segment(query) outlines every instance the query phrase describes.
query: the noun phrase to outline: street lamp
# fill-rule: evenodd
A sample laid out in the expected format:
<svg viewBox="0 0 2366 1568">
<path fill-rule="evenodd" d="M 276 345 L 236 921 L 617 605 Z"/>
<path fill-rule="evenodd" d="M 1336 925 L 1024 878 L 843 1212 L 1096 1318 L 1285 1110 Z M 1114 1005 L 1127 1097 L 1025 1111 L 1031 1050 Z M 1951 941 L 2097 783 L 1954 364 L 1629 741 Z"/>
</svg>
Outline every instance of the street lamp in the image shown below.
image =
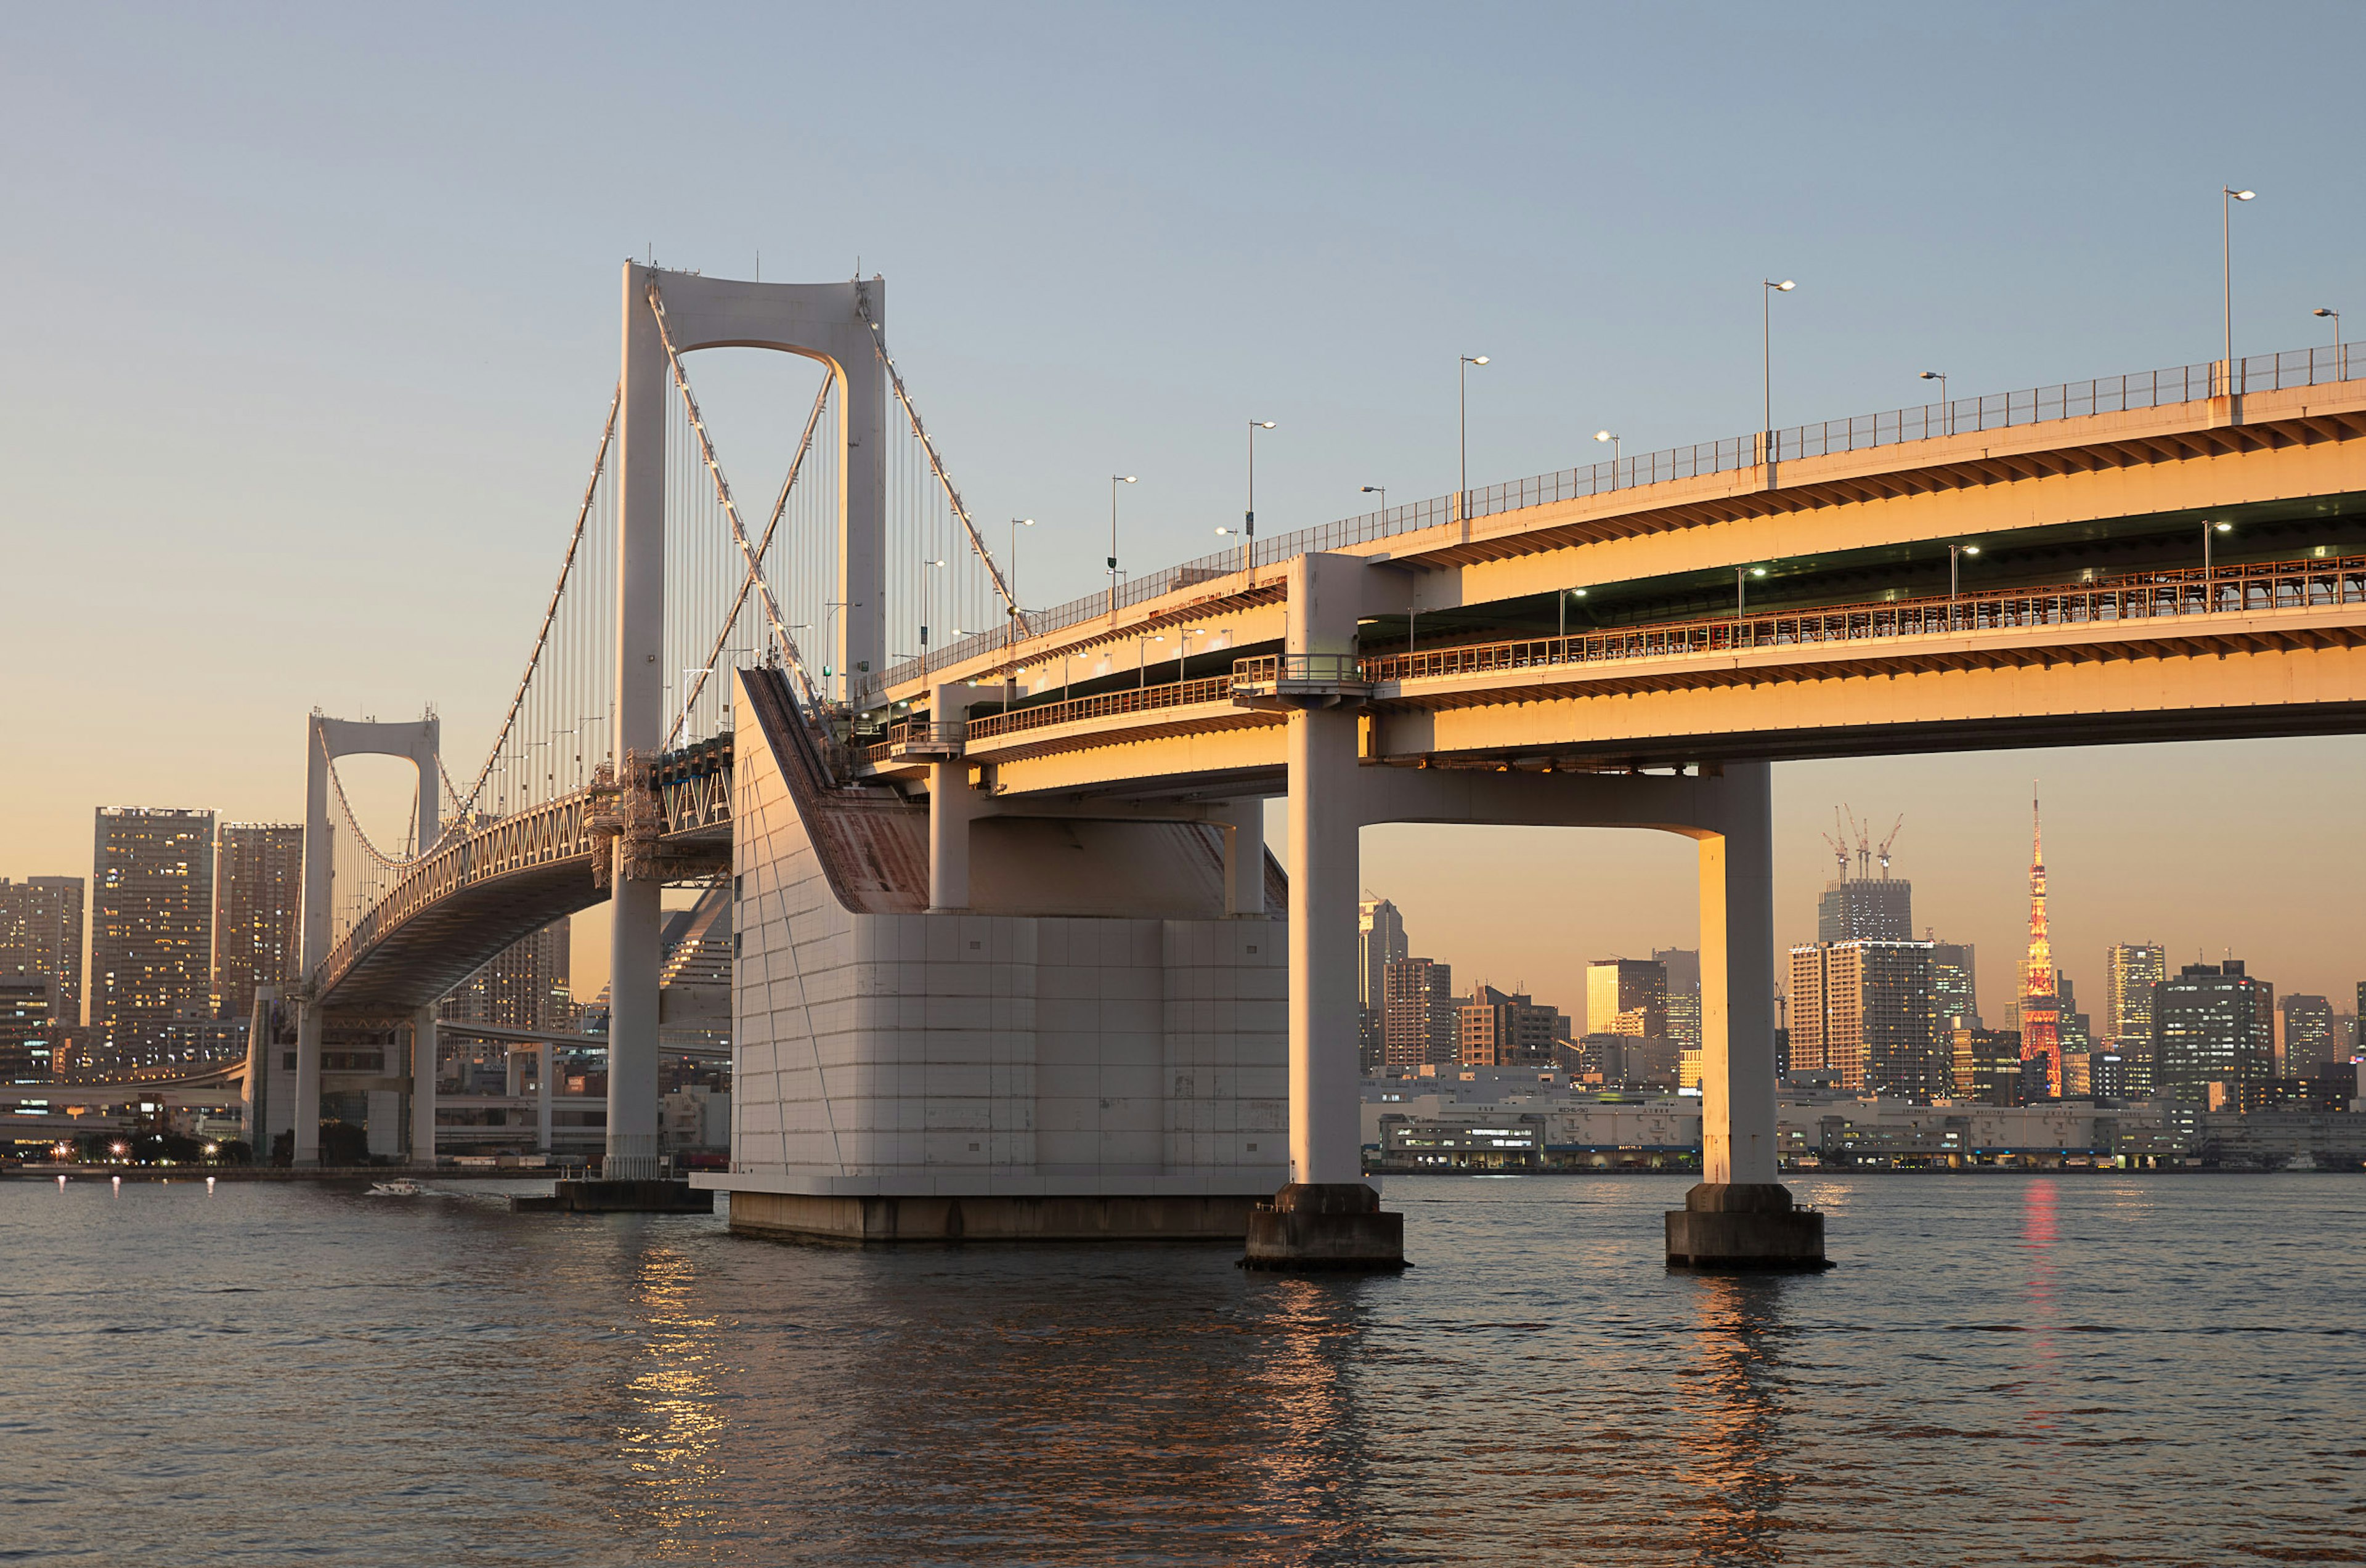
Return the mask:
<svg viewBox="0 0 2366 1568">
<path fill-rule="evenodd" d="M 1947 547 L 1949 552 L 1949 629 L 1953 630 L 1955 623 L 1955 604 L 1958 594 L 1958 560 L 1961 556 L 1967 555 L 1976 557 L 1980 554 L 1980 547 L 1976 544 L 1950 543 Z"/>
<path fill-rule="evenodd" d="M 1276 422 L 1250 419 L 1248 424 L 1247 491 L 1244 535 L 1243 558 L 1244 570 L 1254 572 L 1253 554 L 1255 527 L 1254 492 L 1256 437 L 1258 431 L 1276 429 Z M 1249 586 L 1254 586 L 1253 578 Z"/>
<path fill-rule="evenodd" d="M 1365 485 L 1361 487 L 1361 493 L 1370 494 L 1375 492 L 1380 496 L 1380 511 L 1384 517 L 1387 507 L 1385 486 Z"/>
<path fill-rule="evenodd" d="M 1008 551 L 1010 572 L 1008 585 L 1008 602 L 1007 608 L 1008 632 L 1006 641 L 1007 652 L 1014 644 L 1019 628 L 1020 603 L 1017 591 L 1016 562 L 1016 539 L 1018 527 L 1035 525 L 1033 518 L 1014 518 L 1010 521 L 1010 535 Z"/>
<path fill-rule="evenodd" d="M 1459 481 L 1458 491 L 1458 513 L 1467 534 L 1469 518 L 1467 464 L 1467 370 L 1470 366 L 1484 366 L 1489 363 L 1489 356 L 1482 355 L 1478 356 L 1461 355 L 1459 370 Z"/>
<path fill-rule="evenodd" d="M 930 612 L 932 580 L 930 574 L 931 569 L 942 569 L 946 563 L 943 559 L 924 559 L 920 575 L 921 590 L 920 617 L 918 622 L 919 655 L 924 680 L 930 669 L 930 651 L 929 617 Z"/>
<path fill-rule="evenodd" d="M 2231 206 L 2234 201 L 2251 201 L 2257 194 L 2249 189 L 2239 190 L 2222 186 L 2222 267 L 2224 288 L 2225 350 L 2228 395 L 2233 395 L 2235 372 L 2231 329 Z"/>
<path fill-rule="evenodd" d="M 1137 483 L 1136 476 L 1111 476 L 1110 536 L 1110 550 L 1107 563 L 1110 575 L 1109 612 L 1113 620 L 1117 613 L 1118 576 L 1118 558 L 1117 537 L 1118 519 L 1117 485 Z"/>
<path fill-rule="evenodd" d="M 2316 318 L 2330 318 L 2333 321 L 2335 362 L 2335 375 L 2337 379 L 2345 378 L 2343 370 L 2340 332 L 2340 312 L 2335 309 L 2319 307 L 2312 312 Z"/>
<path fill-rule="evenodd" d="M 1762 279 L 1762 360 L 1764 414 L 1763 429 L 1768 442 L 1768 460 L 1772 461 L 1771 365 L 1771 292 L 1789 292 L 1797 287 L 1795 281 L 1787 279 L 1778 283 Z"/>
<path fill-rule="evenodd" d="M 1597 431 L 1594 438 L 1598 443 L 1606 442 L 1613 446 L 1611 488 L 1614 491 L 1618 486 L 1618 474 L 1617 470 L 1621 436 L 1617 433 L 1606 430 Z"/>
<path fill-rule="evenodd" d="M 2216 595 L 2214 582 L 2211 578 L 2213 568 L 2213 556 L 2212 547 L 2214 536 L 2230 533 L 2234 525 L 2229 521 L 2220 521 L 2214 523 L 2205 523 L 2202 529 L 2204 581 L 2205 610 L 2214 610 Z"/>
<path fill-rule="evenodd" d="M 1928 370 L 1920 373 L 1919 378 L 1925 380 L 1938 379 L 1941 384 L 1943 403 L 1945 407 L 1946 416 L 1946 434 L 1952 435 L 1955 432 L 1953 407 L 1948 389 L 1948 378 L 1946 373 Z"/>
<path fill-rule="evenodd" d="M 1133 639 L 1137 641 L 1138 690 L 1146 689 L 1146 647 L 1149 643 L 1165 641 L 1163 635 L 1138 636 Z"/>
<path fill-rule="evenodd" d="M 1736 621 L 1742 619 L 1746 611 L 1746 581 L 1751 578 L 1763 579 L 1767 574 L 1764 566 L 1737 567 L 1733 569 L 1736 577 L 1737 597 Z"/>
</svg>

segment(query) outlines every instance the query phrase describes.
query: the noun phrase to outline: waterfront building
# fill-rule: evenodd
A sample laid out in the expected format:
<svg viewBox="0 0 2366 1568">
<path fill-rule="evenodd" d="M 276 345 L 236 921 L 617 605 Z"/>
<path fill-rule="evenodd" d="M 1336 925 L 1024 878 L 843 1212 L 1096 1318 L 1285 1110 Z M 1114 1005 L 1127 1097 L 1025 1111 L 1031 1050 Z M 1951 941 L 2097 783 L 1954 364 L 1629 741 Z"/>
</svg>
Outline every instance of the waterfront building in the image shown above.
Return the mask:
<svg viewBox="0 0 2366 1568">
<path fill-rule="evenodd" d="M 1391 960 L 1383 966 L 1383 1046 L 1386 1065 L 1391 1067 L 1453 1065 L 1459 1060 L 1459 1015 L 1452 993 L 1450 965 L 1425 957 L 1414 956 Z"/>
<path fill-rule="evenodd" d="M 2220 964 L 2192 963 L 2156 987 L 2156 1089 L 2190 1103 L 2240 1105 L 2243 1086 L 2273 1078 L 2273 987 L 2247 974 L 2243 961 L 2228 958 Z"/>
<path fill-rule="evenodd" d="M 47 977 L 55 984 L 57 1021 L 67 1026 L 78 1022 L 82 1015 L 85 885 L 80 877 L 33 876 L 17 883 L 0 877 L 0 978 Z"/>
<path fill-rule="evenodd" d="M 1944 1035 L 1957 1029 L 1978 1029 L 1980 1025 L 1977 991 L 1976 944 L 1944 942 L 1927 937 L 1932 950 L 1934 1014 L 1939 1031 Z"/>
<path fill-rule="evenodd" d="M 2282 1077 L 2305 1079 L 2315 1076 L 2317 1067 L 2345 1059 L 2337 1054 L 2333 1011 L 2326 997 L 2293 993 L 2283 998 L 2279 1010 L 2278 1046 L 2279 1070 Z"/>
<path fill-rule="evenodd" d="M 220 826 L 216 860 L 211 999 L 217 1014 L 231 1021 L 247 1022 L 257 986 L 293 986 L 299 967 L 299 942 L 303 829 L 296 824 L 225 823 Z"/>
<path fill-rule="evenodd" d="M 1617 1033 L 1650 1037 L 1668 1035 L 1667 970 L 1657 961 L 1614 958 L 1593 961 L 1587 967 L 1586 1033 Z"/>
<path fill-rule="evenodd" d="M 101 807 L 96 814 L 91 942 L 89 1066 L 98 1071 L 129 1070 L 160 1063 L 167 1049 L 164 1029 L 176 1019 L 210 1011 L 215 815 L 209 810 Z"/>
<path fill-rule="evenodd" d="M 1934 1026 L 1930 943 L 1915 942 L 1847 942 L 1792 948 L 1790 958 L 1790 1064 L 1792 1072 L 1826 1074 L 1840 1088 L 1902 1096 L 1925 1101 L 1949 1093 L 1953 1076 Z"/>
<path fill-rule="evenodd" d="M 2098 1100 L 2121 1100 L 2129 1097 L 2125 1058 L 2116 1052 L 2102 1048 L 2090 1050 L 2088 1057 L 2091 1096 Z"/>
</svg>

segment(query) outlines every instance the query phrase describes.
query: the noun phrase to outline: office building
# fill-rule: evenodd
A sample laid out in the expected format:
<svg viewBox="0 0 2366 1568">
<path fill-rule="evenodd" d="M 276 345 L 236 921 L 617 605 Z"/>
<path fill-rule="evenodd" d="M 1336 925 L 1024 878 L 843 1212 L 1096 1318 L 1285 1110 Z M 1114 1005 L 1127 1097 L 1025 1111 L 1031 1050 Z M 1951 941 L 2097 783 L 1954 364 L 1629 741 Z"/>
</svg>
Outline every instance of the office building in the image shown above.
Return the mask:
<svg viewBox="0 0 2366 1568">
<path fill-rule="evenodd" d="M 1358 971 L 1359 1052 L 1365 1072 L 1375 1070 L 1384 1059 L 1385 964 L 1409 956 L 1410 951 L 1403 917 L 1395 905 L 1386 898 L 1368 897 L 1358 902 L 1359 967 Z"/>
<path fill-rule="evenodd" d="M 1386 1066 L 1453 1066 L 1459 1058 L 1459 1016 L 1451 987 L 1450 966 L 1424 956 L 1390 960 L 1383 967 L 1383 1048 Z"/>
<path fill-rule="evenodd" d="M 1587 966 L 1586 1033 L 1616 1033 L 1646 1037 L 1668 1036 L 1667 970 L 1657 961 L 1615 958 L 1594 961 Z"/>
<path fill-rule="evenodd" d="M 1910 881 L 1887 877 L 1886 871 L 1879 879 L 1845 876 L 1826 885 L 1818 903 L 1818 942 L 1835 943 L 1854 941 L 1904 942 L 1913 940 Z"/>
<path fill-rule="evenodd" d="M 2122 944 L 2108 949 L 2103 1043 L 2117 1052 L 2126 1063 L 2127 1093 L 2140 1098 L 2153 1091 L 2154 1015 L 2155 989 L 2167 976 L 2166 951 L 2157 943 Z"/>
<path fill-rule="evenodd" d="M 164 1027 L 178 1018 L 202 1017 L 210 1012 L 215 818 L 209 810 L 102 807 L 96 815 L 90 957 L 88 1065 L 99 1073 L 160 1064 L 167 1053 Z"/>
<path fill-rule="evenodd" d="M 220 826 L 216 860 L 212 1000 L 218 1016 L 235 1022 L 247 1021 L 257 986 L 292 986 L 298 975 L 303 829 L 300 825 L 227 823 Z"/>
<path fill-rule="evenodd" d="M 1700 957 L 1697 950 L 1654 950 L 1651 960 L 1661 964 L 1665 975 L 1667 1032 L 1681 1052 L 1696 1060 L 1702 1046 Z"/>
<path fill-rule="evenodd" d="M 47 1082 L 52 1077 L 60 1011 L 55 983 L 47 976 L 0 974 L 0 1084 Z"/>
<path fill-rule="evenodd" d="M 450 1021 L 480 1023 L 513 1029 L 571 1030 L 577 1025 L 569 982 L 570 943 L 569 921 L 565 917 L 504 949 L 441 1002 L 438 1015 Z"/>
<path fill-rule="evenodd" d="M 2222 964 L 2192 963 L 2156 987 L 2155 1017 L 2156 1038 L 2155 1079 L 2158 1091 L 2189 1102 L 2209 1104 L 2214 1100 L 2239 1106 L 2244 1087 L 2273 1079 L 2273 987 L 2247 974 L 2242 961 L 2228 959 Z"/>
<path fill-rule="evenodd" d="M 1826 1074 L 1837 1088 L 1899 1096 L 1924 1102 L 1951 1092 L 1952 1066 L 1942 1053 L 1934 1021 L 1930 942 L 1853 942 L 1794 948 L 1790 956 L 1790 1066 L 1795 1074 Z"/>
<path fill-rule="evenodd" d="M 33 876 L 17 883 L 0 878 L 0 979 L 46 977 L 55 984 L 57 1021 L 63 1025 L 76 1024 L 82 1017 L 85 884 L 79 877 Z"/>
<path fill-rule="evenodd" d="M 2284 997 L 2279 1008 L 2278 1050 L 2280 1077 L 2301 1079 L 2315 1077 L 2320 1067 L 2348 1059 L 2337 1050 L 2333 1011 L 2327 999 L 2320 996 L 2296 994 Z"/>
<path fill-rule="evenodd" d="M 1977 1029 L 1980 1027 L 1977 991 L 1976 946 L 1971 943 L 1953 943 L 1932 941 L 1934 1013 L 1943 1036 L 1959 1029 Z"/>
<path fill-rule="evenodd" d="M 1554 1061 L 1554 1042 L 1566 1034 L 1566 1023 L 1556 1009 L 1537 1005 L 1528 994 L 1504 992 L 1482 984 L 1459 1006 L 1459 1061 L 1465 1066 L 1550 1066 Z"/>
</svg>

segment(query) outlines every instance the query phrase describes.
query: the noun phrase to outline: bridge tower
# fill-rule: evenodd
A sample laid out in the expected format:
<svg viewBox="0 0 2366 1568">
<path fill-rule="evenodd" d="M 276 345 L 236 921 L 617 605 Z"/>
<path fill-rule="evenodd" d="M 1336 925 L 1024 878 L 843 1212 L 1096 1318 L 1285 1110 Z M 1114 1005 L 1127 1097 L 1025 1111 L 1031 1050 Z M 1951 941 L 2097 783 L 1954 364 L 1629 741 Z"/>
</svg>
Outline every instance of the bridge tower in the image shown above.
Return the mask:
<svg viewBox="0 0 2366 1568">
<path fill-rule="evenodd" d="M 348 755 L 391 755 L 411 761 L 417 772 L 416 842 L 422 850 L 435 840 L 441 828 L 440 721 L 432 714 L 416 720 L 386 723 L 331 718 L 315 710 L 307 722 L 307 807 L 303 853 L 299 974 L 314 984 L 332 943 L 333 861 L 330 809 L 331 765 Z M 293 1163 L 299 1167 L 318 1163 L 323 1008 L 314 997 L 299 997 L 296 1073 L 291 1108 Z M 432 1004 L 413 1015 L 411 1133 L 414 1157 L 432 1162 L 434 1145 L 434 1011 Z M 258 1155 L 267 1157 L 274 1129 L 252 1129 Z"/>
<path fill-rule="evenodd" d="M 824 363 L 839 385 L 841 435 L 837 638 L 830 651 L 849 701 L 859 706 L 873 699 L 885 668 L 885 375 L 875 334 L 884 331 L 885 285 L 882 278 L 821 285 L 746 283 L 627 264 L 623 268 L 618 552 L 613 759 L 619 779 L 655 758 L 663 741 L 666 440 L 671 372 L 654 302 L 660 298 L 675 350 L 683 355 L 704 348 L 752 347 L 795 354 Z M 613 861 L 608 1116 L 605 1179 L 648 1180 L 659 1174 L 657 1089 L 661 881 L 631 863 L 621 836 Z"/>
</svg>

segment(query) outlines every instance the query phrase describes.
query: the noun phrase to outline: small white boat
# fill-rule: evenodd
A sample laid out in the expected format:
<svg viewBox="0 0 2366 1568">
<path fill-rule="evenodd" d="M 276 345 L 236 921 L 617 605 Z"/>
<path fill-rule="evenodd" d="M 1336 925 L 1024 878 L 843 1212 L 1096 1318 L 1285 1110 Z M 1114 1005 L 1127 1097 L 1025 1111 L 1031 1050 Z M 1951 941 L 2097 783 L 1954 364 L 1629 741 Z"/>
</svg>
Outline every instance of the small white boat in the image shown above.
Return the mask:
<svg viewBox="0 0 2366 1568">
<path fill-rule="evenodd" d="M 420 1183 L 406 1178 L 398 1178 L 374 1184 L 366 1195 L 373 1196 L 403 1197 L 422 1195 L 427 1190 Z"/>
</svg>

